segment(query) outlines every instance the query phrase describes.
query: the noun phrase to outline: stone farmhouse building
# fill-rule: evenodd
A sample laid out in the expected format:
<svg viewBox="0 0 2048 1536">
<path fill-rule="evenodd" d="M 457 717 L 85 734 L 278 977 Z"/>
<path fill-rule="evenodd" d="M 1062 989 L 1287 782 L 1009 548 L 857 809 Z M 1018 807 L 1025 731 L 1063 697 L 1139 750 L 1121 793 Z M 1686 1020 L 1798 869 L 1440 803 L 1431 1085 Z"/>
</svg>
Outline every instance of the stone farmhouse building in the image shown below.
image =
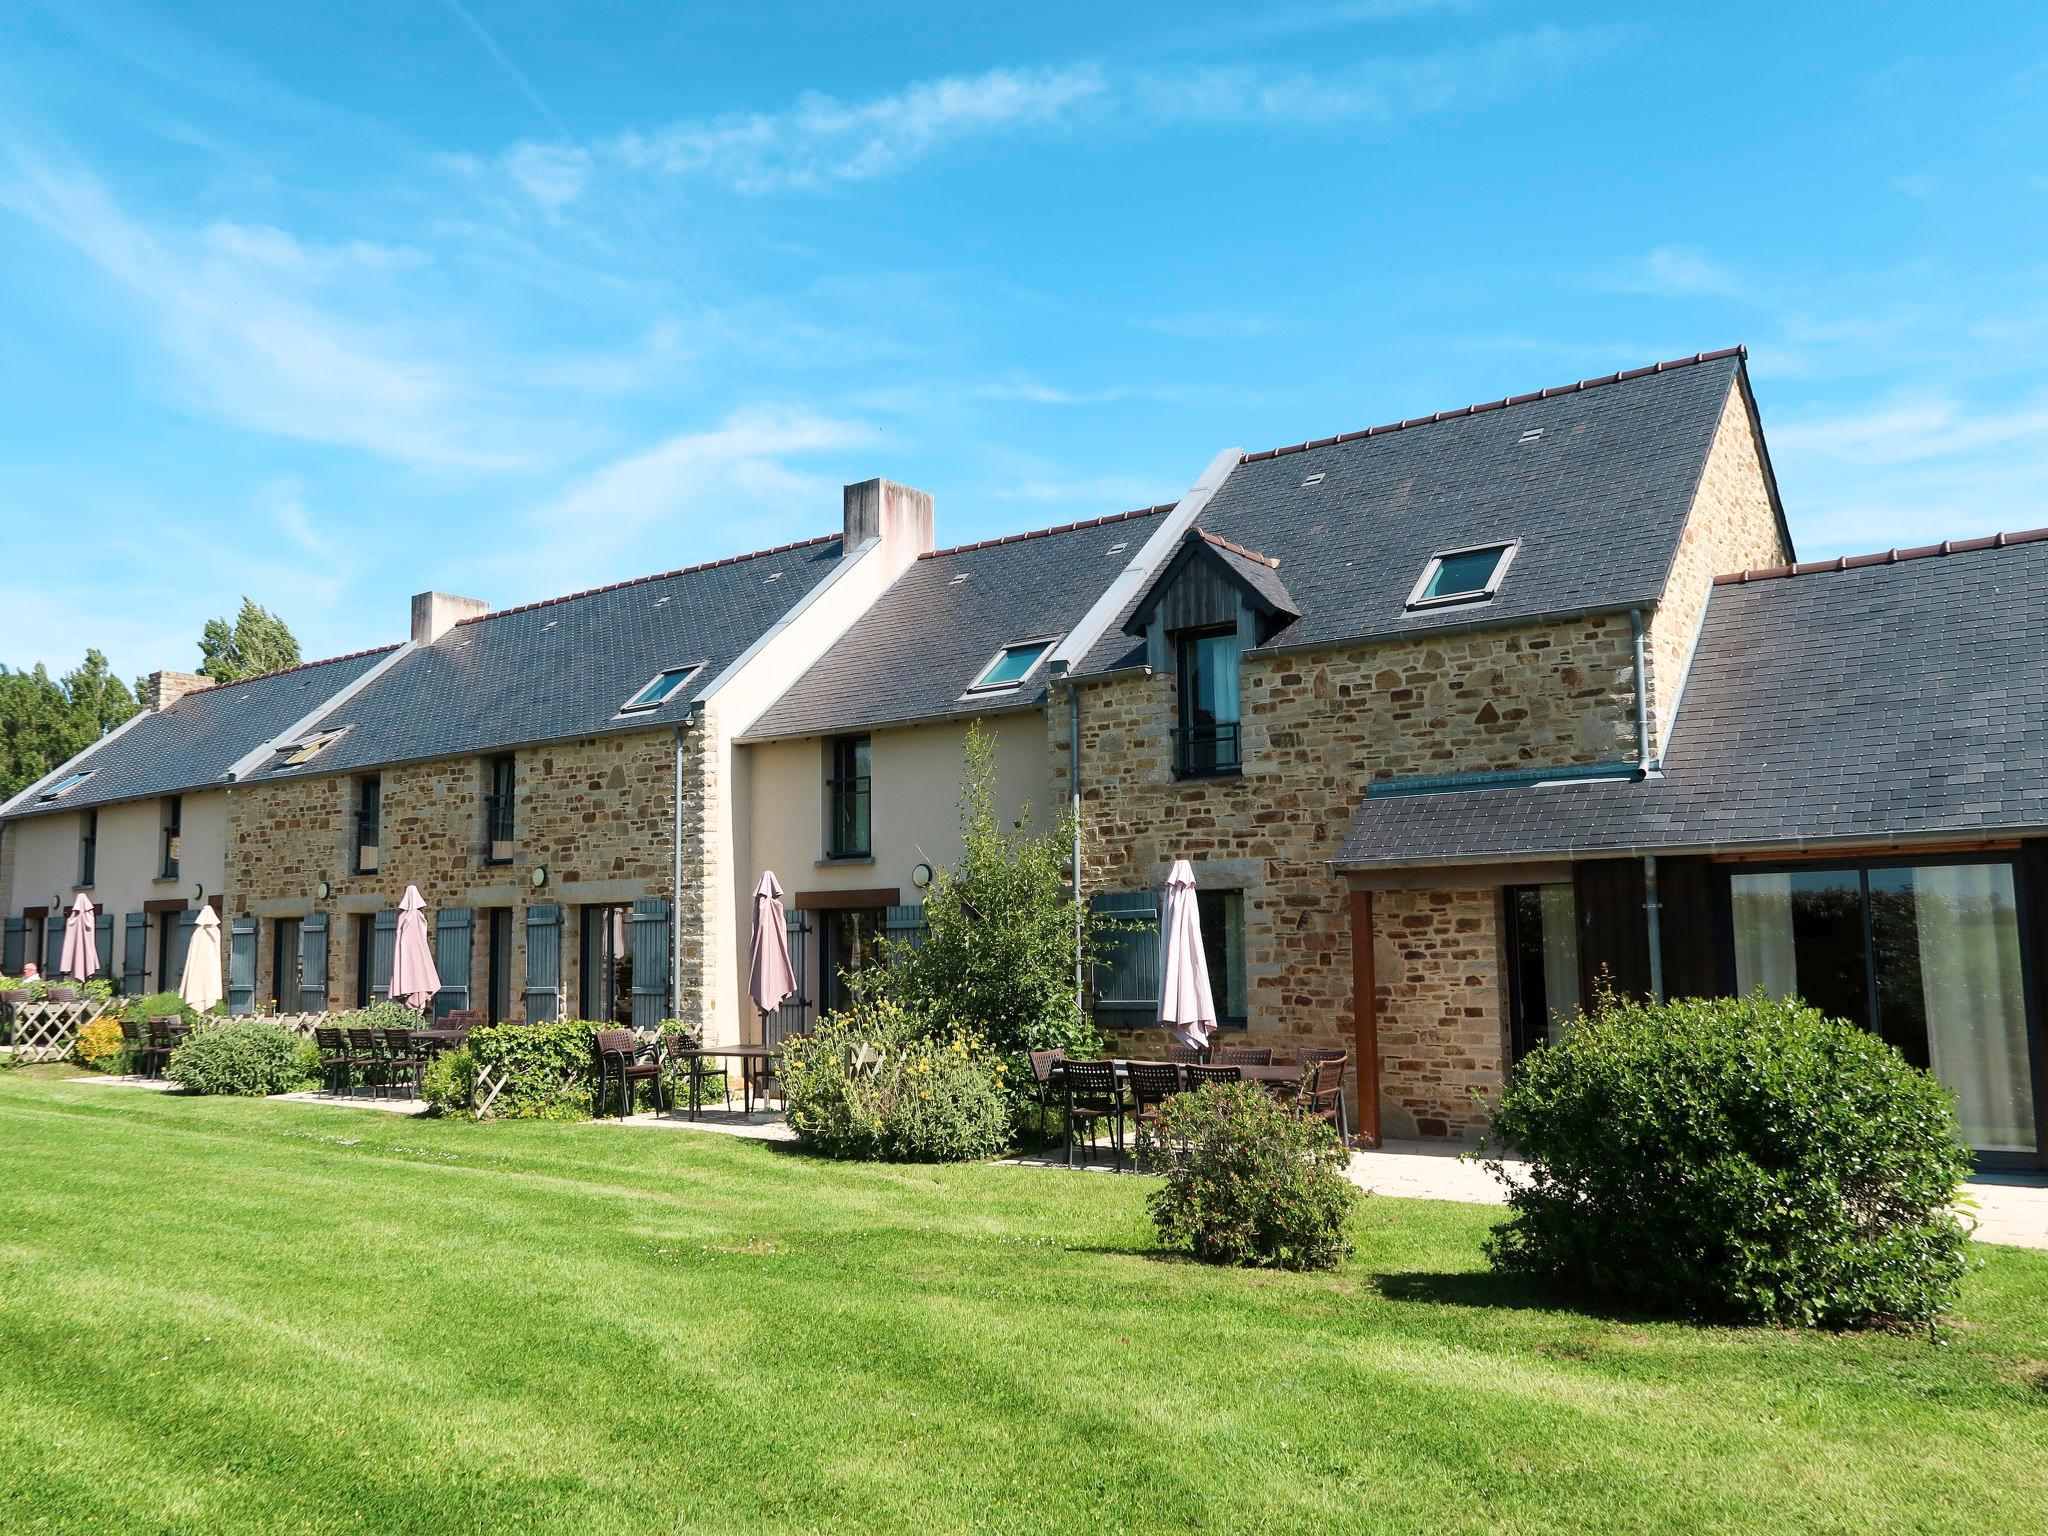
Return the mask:
<svg viewBox="0 0 2048 1536">
<path fill-rule="evenodd" d="M 47 914 L 78 889 L 143 920 L 142 975 L 160 902 L 212 900 L 230 927 L 228 992 L 235 1008 L 347 1008 L 382 993 L 398 893 L 416 883 L 434 912 L 445 1009 L 476 1006 L 499 1018 L 697 1019 L 720 1039 L 778 1038 L 837 1006 L 880 936 L 915 933 L 923 880 L 957 854 L 961 748 L 971 723 L 993 736 L 1002 808 L 1042 827 L 1076 811 L 1075 878 L 1091 903 L 1129 926 L 1080 991 L 1120 1056 L 1157 1051 L 1158 891 L 1173 859 L 1193 862 L 1215 996 L 1229 1040 L 1350 1051 L 1363 1135 L 1470 1137 L 1517 1060 L 1605 987 L 1627 994 L 1799 993 L 1882 1034 L 1957 1090 L 1965 1128 L 1986 1161 L 2041 1162 L 2044 1050 L 2038 985 L 2048 961 L 2048 685 L 2023 620 L 2048 593 L 2048 538 L 2020 535 L 1797 566 L 1743 354 L 1733 349 L 1261 453 L 1220 453 L 1176 503 L 942 550 L 929 497 L 882 480 L 848 488 L 841 529 L 813 541 L 509 610 L 423 593 L 406 644 L 164 703 L 0 808 L 0 898 L 11 946 L 48 948 Z M 748 894 L 766 868 L 787 890 L 800 994 L 765 1020 L 743 998 Z M 175 795 L 201 892 L 156 892 L 108 842 L 156 846 Z"/>
</svg>

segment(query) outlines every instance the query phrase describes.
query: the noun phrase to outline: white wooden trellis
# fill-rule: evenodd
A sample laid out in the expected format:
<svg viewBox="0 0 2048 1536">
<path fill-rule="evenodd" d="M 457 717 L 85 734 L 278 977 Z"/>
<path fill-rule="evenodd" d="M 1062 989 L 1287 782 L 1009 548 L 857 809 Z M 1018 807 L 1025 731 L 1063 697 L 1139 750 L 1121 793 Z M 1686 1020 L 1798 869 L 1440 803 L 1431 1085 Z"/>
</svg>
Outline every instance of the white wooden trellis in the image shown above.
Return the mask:
<svg viewBox="0 0 2048 1536">
<path fill-rule="evenodd" d="M 80 1031 L 86 1024 L 112 1011 L 112 1004 L 102 1000 L 80 999 L 68 1002 L 42 1002 L 19 1005 L 13 1015 L 13 1054 L 17 1063 L 37 1063 L 64 1060 L 71 1054 Z"/>
<path fill-rule="evenodd" d="M 492 1106 L 512 1081 L 513 1072 L 510 1067 L 479 1066 L 475 1074 L 472 1091 L 473 1112 L 478 1120 L 490 1118 Z M 582 1073 L 572 1071 L 564 1076 L 559 1091 L 564 1094 L 584 1081 Z"/>
</svg>

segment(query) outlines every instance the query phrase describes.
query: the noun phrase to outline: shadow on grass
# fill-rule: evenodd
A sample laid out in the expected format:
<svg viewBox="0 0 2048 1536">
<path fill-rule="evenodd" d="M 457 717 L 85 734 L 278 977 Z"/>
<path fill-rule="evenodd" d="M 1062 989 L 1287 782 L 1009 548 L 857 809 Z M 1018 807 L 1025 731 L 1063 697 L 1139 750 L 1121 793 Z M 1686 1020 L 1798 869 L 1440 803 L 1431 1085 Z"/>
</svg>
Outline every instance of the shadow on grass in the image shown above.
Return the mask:
<svg viewBox="0 0 2048 1536">
<path fill-rule="evenodd" d="M 1605 1303 L 1582 1295 L 1568 1294 L 1525 1277 L 1481 1270 L 1477 1271 L 1380 1273 L 1371 1277 L 1376 1289 L 1389 1300 L 1478 1309 L 1568 1314 L 1610 1322 L 1645 1322 L 1659 1320 L 1657 1314 Z"/>
</svg>

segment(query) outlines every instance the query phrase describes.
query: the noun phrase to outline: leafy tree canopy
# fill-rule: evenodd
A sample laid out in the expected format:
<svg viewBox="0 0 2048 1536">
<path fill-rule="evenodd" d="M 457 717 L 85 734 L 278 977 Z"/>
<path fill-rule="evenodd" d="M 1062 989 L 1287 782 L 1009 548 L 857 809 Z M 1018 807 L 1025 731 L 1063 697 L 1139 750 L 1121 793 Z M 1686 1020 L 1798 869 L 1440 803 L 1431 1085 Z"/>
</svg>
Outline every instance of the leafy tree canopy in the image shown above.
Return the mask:
<svg viewBox="0 0 2048 1536">
<path fill-rule="evenodd" d="M 42 664 L 21 673 L 0 668 L 0 801 L 45 775 L 138 711 L 140 703 L 128 685 L 111 675 L 104 653 L 90 649 L 80 666 L 54 682 Z"/>
<path fill-rule="evenodd" d="M 228 683 L 300 665 L 302 659 L 298 642 L 285 621 L 245 596 L 240 611 L 231 624 L 225 617 L 206 621 L 200 642 L 203 658 L 200 673 L 218 683 Z"/>
</svg>

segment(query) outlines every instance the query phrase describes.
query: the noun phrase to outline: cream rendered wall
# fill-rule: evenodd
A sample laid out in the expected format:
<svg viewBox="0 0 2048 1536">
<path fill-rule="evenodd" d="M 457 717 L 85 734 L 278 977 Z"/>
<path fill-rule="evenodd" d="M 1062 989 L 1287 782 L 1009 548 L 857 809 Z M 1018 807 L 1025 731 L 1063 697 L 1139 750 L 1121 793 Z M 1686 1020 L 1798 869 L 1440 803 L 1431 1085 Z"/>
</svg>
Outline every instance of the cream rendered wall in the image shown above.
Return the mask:
<svg viewBox="0 0 2048 1536">
<path fill-rule="evenodd" d="M 158 879 L 161 802 L 153 799 L 100 806 L 94 886 L 86 889 L 97 907 L 116 916 L 113 967 L 119 972 L 122 918 L 153 900 L 181 899 L 196 906 L 200 886 L 208 897 L 221 894 L 225 881 L 227 797 L 225 790 L 201 790 L 183 795 L 180 870 L 176 880 Z M 6 835 L 14 845 L 12 891 L 6 911 L 14 916 L 27 906 L 43 906 L 56 894 L 67 907 L 78 889 L 81 812 L 31 816 L 8 824 Z M 156 925 L 152 922 L 146 963 L 152 977 L 158 968 Z"/>
<path fill-rule="evenodd" d="M 960 857 L 959 805 L 967 721 L 952 721 L 875 730 L 871 733 L 871 860 L 825 859 L 827 737 L 813 737 L 743 745 L 737 782 L 745 786 L 740 862 L 745 930 L 751 927 L 751 893 L 764 870 L 774 870 L 791 906 L 801 893 L 894 888 L 903 904 L 919 901 L 911 871 L 922 858 L 944 867 Z M 1008 820 L 1028 815 L 1031 829 L 1043 832 L 1055 826 L 1064 805 L 1054 797 L 1045 715 L 1037 709 L 982 718 L 980 725 L 995 741 L 998 812 Z M 747 943 L 742 941 L 734 974 L 736 995 L 745 1000 Z M 815 935 L 806 975 L 809 994 L 815 997 L 818 960 Z M 749 1008 L 749 1035 L 756 1026 Z"/>
</svg>

